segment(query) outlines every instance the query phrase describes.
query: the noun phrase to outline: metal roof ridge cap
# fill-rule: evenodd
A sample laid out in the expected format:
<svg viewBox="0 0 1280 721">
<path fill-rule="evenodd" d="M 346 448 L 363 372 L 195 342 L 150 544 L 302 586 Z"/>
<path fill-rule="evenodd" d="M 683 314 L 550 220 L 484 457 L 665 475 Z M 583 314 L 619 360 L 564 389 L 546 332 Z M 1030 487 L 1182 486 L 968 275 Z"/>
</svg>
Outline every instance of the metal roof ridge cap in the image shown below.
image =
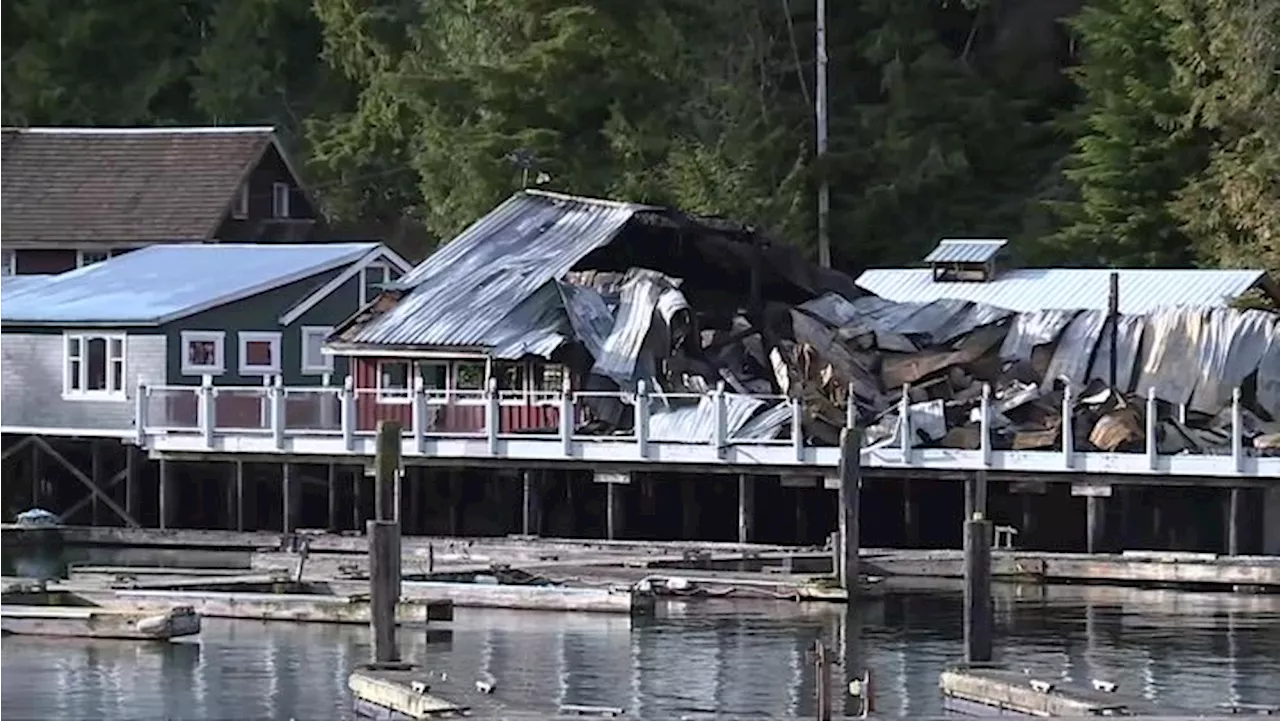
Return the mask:
<svg viewBox="0 0 1280 721">
<path fill-rule="evenodd" d="M 614 207 L 620 209 L 635 211 L 640 210 L 665 210 L 664 206 L 660 206 L 585 196 L 581 196 L 535 188 L 525 188 L 518 193 L 533 196 L 539 196 L 551 199 L 570 201 Z"/>
</svg>

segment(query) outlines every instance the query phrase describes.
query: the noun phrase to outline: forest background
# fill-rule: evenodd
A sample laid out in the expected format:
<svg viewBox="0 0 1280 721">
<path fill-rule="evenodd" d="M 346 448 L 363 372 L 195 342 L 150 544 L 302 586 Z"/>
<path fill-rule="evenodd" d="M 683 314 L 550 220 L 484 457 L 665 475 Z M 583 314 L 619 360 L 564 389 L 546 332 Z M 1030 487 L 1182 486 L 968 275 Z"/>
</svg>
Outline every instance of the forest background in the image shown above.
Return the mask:
<svg viewBox="0 0 1280 721">
<path fill-rule="evenodd" d="M 813 253 L 816 245 L 816 186 L 822 177 L 831 184 L 833 264 L 846 269 L 916 263 L 940 237 L 1007 237 L 1018 262 L 1039 265 L 1140 267 L 1199 266 L 1280 268 L 1280 3 L 1273 0 L 827 0 L 831 152 L 820 164 L 814 153 L 815 0 L 5 0 L 3 14 L 2 106 L 4 125 L 275 124 L 302 167 L 309 186 L 341 232 L 383 237 L 418 259 L 528 181 L 569 193 L 666 204 L 757 224 Z"/>
</svg>

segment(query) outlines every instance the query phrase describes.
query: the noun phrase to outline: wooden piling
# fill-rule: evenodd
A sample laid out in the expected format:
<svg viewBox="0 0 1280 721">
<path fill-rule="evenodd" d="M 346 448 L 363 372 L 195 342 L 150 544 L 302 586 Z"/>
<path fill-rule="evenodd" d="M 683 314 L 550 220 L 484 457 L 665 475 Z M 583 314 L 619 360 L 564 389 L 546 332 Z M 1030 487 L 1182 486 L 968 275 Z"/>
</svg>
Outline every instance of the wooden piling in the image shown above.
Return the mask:
<svg viewBox="0 0 1280 721">
<path fill-rule="evenodd" d="M 738 542 L 744 544 L 752 542 L 755 537 L 755 478 L 746 474 L 740 474 L 738 478 Z"/>
<path fill-rule="evenodd" d="M 327 468 L 328 521 L 327 527 L 330 532 L 336 532 L 340 530 L 341 522 L 339 515 L 340 506 L 339 501 L 338 466 L 334 463 L 328 463 Z"/>
<path fill-rule="evenodd" d="M 992 660 L 993 615 L 991 593 L 991 558 L 992 524 L 979 512 L 975 512 L 974 517 L 964 523 L 965 550 L 964 599 L 964 628 L 965 658 L 968 663 L 986 663 Z"/>
<path fill-rule="evenodd" d="M 396 641 L 395 610 L 400 597 L 401 554 L 399 525 L 395 518 L 397 514 L 395 488 L 400 465 L 401 427 L 399 423 L 382 420 L 378 424 L 375 464 L 375 491 L 377 518 L 368 522 L 371 612 L 374 642 L 374 664 L 398 663 L 399 657 Z"/>
<path fill-rule="evenodd" d="M 845 427 L 841 434 L 841 452 L 839 464 L 839 483 L 838 500 L 839 510 L 838 523 L 841 551 L 838 560 L 837 578 L 852 602 L 857 587 L 859 576 L 860 530 L 859 522 L 861 477 L 860 460 L 862 430 L 856 427 Z"/>
<path fill-rule="evenodd" d="M 161 530 L 175 527 L 176 505 L 173 495 L 173 480 L 169 461 L 162 458 L 159 462 L 158 492 L 159 520 Z"/>
<path fill-rule="evenodd" d="M 820 638 L 814 642 L 812 654 L 815 667 L 815 714 L 818 721 L 831 721 L 832 715 L 831 672 L 827 650 Z"/>
</svg>

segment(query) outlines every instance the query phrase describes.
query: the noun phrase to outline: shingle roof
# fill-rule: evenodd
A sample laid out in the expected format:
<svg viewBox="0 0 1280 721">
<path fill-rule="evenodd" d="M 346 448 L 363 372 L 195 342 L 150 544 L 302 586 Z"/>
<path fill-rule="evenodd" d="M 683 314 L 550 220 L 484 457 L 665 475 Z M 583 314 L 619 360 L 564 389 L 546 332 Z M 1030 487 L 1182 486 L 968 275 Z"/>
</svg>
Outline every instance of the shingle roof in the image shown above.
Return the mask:
<svg viewBox="0 0 1280 721">
<path fill-rule="evenodd" d="M 241 128 L 35 128 L 3 130 L 2 231 L 5 241 L 78 242 L 133 240 L 155 242 L 205 240 L 215 232 L 241 182 L 274 138 L 271 127 Z"/>
<path fill-rule="evenodd" d="M 983 303 L 1019 312 L 1053 309 L 1103 310 L 1107 309 L 1111 269 L 1019 269 L 1003 271 L 995 279 L 985 282 L 935 282 L 930 269 L 873 269 L 865 272 L 856 280 L 859 286 L 885 299 L 901 302 L 930 302 L 944 297 Z M 1162 307 L 1181 306 L 1226 306 L 1263 279 L 1266 272 L 1258 270 L 1177 269 L 1118 269 L 1120 313 L 1145 314 Z"/>
<path fill-rule="evenodd" d="M 17 325 L 156 325 L 298 281 L 350 264 L 379 248 L 378 243 L 329 243 L 325 244 L 206 244 L 154 245 L 52 277 L 10 297 L 7 293 L 0 308 L 0 322 Z"/>
</svg>

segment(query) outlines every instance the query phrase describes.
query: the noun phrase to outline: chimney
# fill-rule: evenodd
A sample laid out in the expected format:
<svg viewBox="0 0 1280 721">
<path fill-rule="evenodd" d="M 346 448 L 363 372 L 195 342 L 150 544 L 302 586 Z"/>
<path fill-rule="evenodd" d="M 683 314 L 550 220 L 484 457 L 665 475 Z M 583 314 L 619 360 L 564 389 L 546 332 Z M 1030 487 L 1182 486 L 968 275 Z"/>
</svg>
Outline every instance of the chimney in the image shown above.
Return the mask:
<svg viewBox="0 0 1280 721">
<path fill-rule="evenodd" d="M 934 282 L 988 282 L 995 279 L 997 272 L 996 260 L 1000 252 L 1007 243 L 1007 239 L 943 239 L 924 259 L 931 269 Z"/>
</svg>

